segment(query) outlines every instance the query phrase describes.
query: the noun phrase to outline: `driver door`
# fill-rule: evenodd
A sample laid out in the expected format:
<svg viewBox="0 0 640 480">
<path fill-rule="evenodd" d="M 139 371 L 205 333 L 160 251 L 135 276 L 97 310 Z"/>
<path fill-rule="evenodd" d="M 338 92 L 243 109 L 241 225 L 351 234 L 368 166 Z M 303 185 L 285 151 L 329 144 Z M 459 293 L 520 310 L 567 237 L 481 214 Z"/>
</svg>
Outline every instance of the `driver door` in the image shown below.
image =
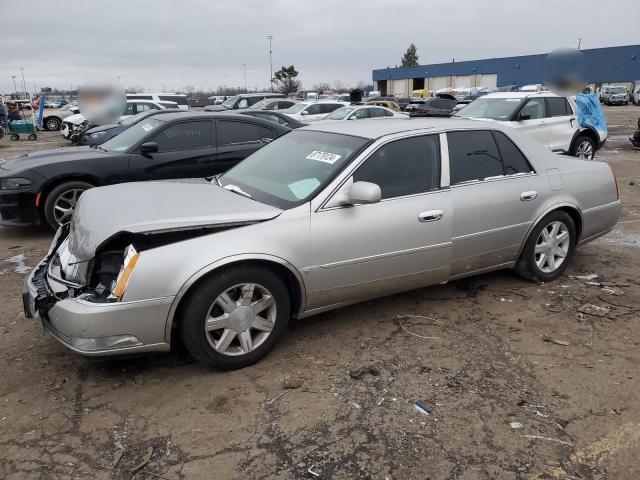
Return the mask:
<svg viewBox="0 0 640 480">
<path fill-rule="evenodd" d="M 381 188 L 382 200 L 374 204 L 343 206 L 332 206 L 332 199 L 311 215 L 310 229 L 311 255 L 309 274 L 309 308 L 316 308 L 344 303 L 350 303 L 443 282 L 448 279 L 451 250 L 451 233 L 452 211 L 449 188 L 440 188 L 440 144 L 438 135 L 424 135 L 389 141 L 369 156 L 354 172 L 351 180 L 375 183 Z M 349 186 L 349 181 L 341 187 L 333 198 L 343 193 Z"/>
</svg>

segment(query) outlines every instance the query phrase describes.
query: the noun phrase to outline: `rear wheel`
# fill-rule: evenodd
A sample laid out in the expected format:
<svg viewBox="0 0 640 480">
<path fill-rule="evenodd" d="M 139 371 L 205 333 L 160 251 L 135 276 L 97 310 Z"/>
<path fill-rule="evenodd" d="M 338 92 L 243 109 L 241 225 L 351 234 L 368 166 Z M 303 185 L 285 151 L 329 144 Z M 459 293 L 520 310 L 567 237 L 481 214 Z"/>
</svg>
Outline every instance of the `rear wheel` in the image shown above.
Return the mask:
<svg viewBox="0 0 640 480">
<path fill-rule="evenodd" d="M 12 134 L 10 137 L 11 140 L 14 141 L 18 141 L 20 138 L 21 137 L 17 134 Z"/>
<path fill-rule="evenodd" d="M 554 279 L 561 275 L 566 268 L 575 250 L 577 238 L 575 225 L 570 215 L 563 211 L 555 211 L 544 217 L 536 226 L 531 233 L 514 270 L 522 277 L 529 280 L 546 282 Z"/>
<path fill-rule="evenodd" d="M 45 129 L 49 131 L 56 131 L 60 129 L 61 125 L 61 120 L 55 117 L 48 117 L 44 122 Z"/>
<path fill-rule="evenodd" d="M 33 141 L 37 140 L 37 135 L 32 133 L 33 134 L 29 134 L 28 137 L 29 140 Z"/>
<path fill-rule="evenodd" d="M 590 160 L 594 158 L 595 152 L 595 142 L 590 137 L 584 136 L 579 136 L 576 140 L 574 146 L 573 152 L 573 156 L 583 159 Z"/>
<path fill-rule="evenodd" d="M 267 268 L 256 266 L 239 266 L 229 268 L 214 274 L 197 286 L 187 299 L 180 320 L 180 329 L 183 342 L 189 352 L 200 363 L 220 369 L 235 369 L 245 367 L 256 362 L 266 355 L 284 333 L 290 317 L 290 300 L 288 290 L 280 277 Z"/>
<path fill-rule="evenodd" d="M 85 181 L 70 181 L 61 184 L 52 189 L 45 199 L 44 208 L 45 219 L 52 229 L 56 230 L 62 225 L 69 222 L 78 200 L 83 192 L 95 186 Z"/>
</svg>

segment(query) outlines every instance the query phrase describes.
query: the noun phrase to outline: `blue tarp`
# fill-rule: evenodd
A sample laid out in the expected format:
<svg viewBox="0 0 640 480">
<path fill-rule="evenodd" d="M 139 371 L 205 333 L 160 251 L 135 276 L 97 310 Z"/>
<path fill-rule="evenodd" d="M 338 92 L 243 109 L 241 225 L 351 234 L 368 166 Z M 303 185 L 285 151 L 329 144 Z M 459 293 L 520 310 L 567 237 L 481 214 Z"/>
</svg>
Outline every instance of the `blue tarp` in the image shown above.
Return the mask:
<svg viewBox="0 0 640 480">
<path fill-rule="evenodd" d="M 576 101 L 578 112 L 578 122 L 581 127 L 590 127 L 594 129 L 600 134 L 600 138 L 605 138 L 608 130 L 604 113 L 601 107 L 599 99 L 596 93 L 592 93 L 588 94 L 576 94 Z"/>
</svg>

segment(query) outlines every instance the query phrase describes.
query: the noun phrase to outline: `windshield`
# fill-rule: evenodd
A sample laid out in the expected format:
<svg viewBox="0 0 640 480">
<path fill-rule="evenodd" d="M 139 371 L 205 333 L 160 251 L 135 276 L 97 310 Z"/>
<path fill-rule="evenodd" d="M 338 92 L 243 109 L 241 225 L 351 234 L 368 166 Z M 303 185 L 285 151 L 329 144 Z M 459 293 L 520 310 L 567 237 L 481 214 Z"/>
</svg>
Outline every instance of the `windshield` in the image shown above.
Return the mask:
<svg viewBox="0 0 640 480">
<path fill-rule="evenodd" d="M 226 108 L 231 109 L 234 107 L 239 98 L 238 96 L 233 96 L 226 99 L 221 105 Z"/>
<path fill-rule="evenodd" d="M 623 87 L 613 87 L 608 89 L 608 93 L 613 94 L 617 94 L 626 93 L 626 89 Z"/>
<path fill-rule="evenodd" d="M 521 102 L 521 98 L 493 98 L 479 97 L 454 115 L 457 117 L 470 118 L 485 118 L 497 120 L 510 120 Z"/>
<path fill-rule="evenodd" d="M 115 152 L 127 152 L 140 142 L 153 131 L 157 130 L 161 126 L 166 122 L 153 118 L 149 118 L 134 125 L 127 129 L 123 132 L 102 144 L 102 148 L 108 151 Z"/>
<path fill-rule="evenodd" d="M 347 107 L 342 107 L 337 109 L 332 112 L 326 117 L 325 116 L 326 119 L 339 120 L 344 120 L 349 114 L 355 110 L 355 108 Z"/>
<path fill-rule="evenodd" d="M 329 183 L 342 168 L 350 162 L 354 155 L 370 141 L 364 138 L 332 133 L 311 131 L 293 131 L 270 143 L 247 158 L 220 177 L 219 181 L 222 186 L 232 185 L 247 193 L 257 201 L 285 209 L 292 208 L 307 201 L 317 192 Z"/>
<path fill-rule="evenodd" d="M 249 107 L 249 109 L 254 110 L 261 110 L 268 104 L 275 101 L 272 99 L 263 99 L 253 105 Z"/>
<path fill-rule="evenodd" d="M 304 104 L 300 103 L 294 105 L 283 111 L 283 113 L 297 113 L 308 107 L 308 104 Z"/>
</svg>

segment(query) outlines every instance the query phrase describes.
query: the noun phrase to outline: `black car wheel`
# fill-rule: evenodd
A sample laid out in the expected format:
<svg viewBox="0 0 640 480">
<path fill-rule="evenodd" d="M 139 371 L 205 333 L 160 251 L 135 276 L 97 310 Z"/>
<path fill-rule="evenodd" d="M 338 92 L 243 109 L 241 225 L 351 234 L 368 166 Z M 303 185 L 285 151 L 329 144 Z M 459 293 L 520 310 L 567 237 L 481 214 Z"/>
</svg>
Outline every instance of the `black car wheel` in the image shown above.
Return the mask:
<svg viewBox="0 0 640 480">
<path fill-rule="evenodd" d="M 56 230 L 62 225 L 71 221 L 71 216 L 79 198 L 83 192 L 95 186 L 85 181 L 70 181 L 61 184 L 52 189 L 45 199 L 44 208 L 45 219 L 52 229 Z"/>
<path fill-rule="evenodd" d="M 561 275 L 566 268 L 574 253 L 577 240 L 575 225 L 570 215 L 563 211 L 554 211 L 543 218 L 536 226 L 531 233 L 515 267 L 516 273 L 525 279 L 543 282 L 550 281 Z"/>
<path fill-rule="evenodd" d="M 46 130 L 51 131 L 56 131 L 60 129 L 61 125 L 61 120 L 55 117 L 48 117 L 44 122 L 44 126 Z"/>
<path fill-rule="evenodd" d="M 239 266 L 228 268 L 216 273 L 197 286 L 186 300 L 180 319 L 180 329 L 182 340 L 187 349 L 198 362 L 219 369 L 232 369 L 243 368 L 256 362 L 266 355 L 284 333 L 290 317 L 290 298 L 286 285 L 280 277 L 267 268 L 256 266 Z"/>
</svg>

